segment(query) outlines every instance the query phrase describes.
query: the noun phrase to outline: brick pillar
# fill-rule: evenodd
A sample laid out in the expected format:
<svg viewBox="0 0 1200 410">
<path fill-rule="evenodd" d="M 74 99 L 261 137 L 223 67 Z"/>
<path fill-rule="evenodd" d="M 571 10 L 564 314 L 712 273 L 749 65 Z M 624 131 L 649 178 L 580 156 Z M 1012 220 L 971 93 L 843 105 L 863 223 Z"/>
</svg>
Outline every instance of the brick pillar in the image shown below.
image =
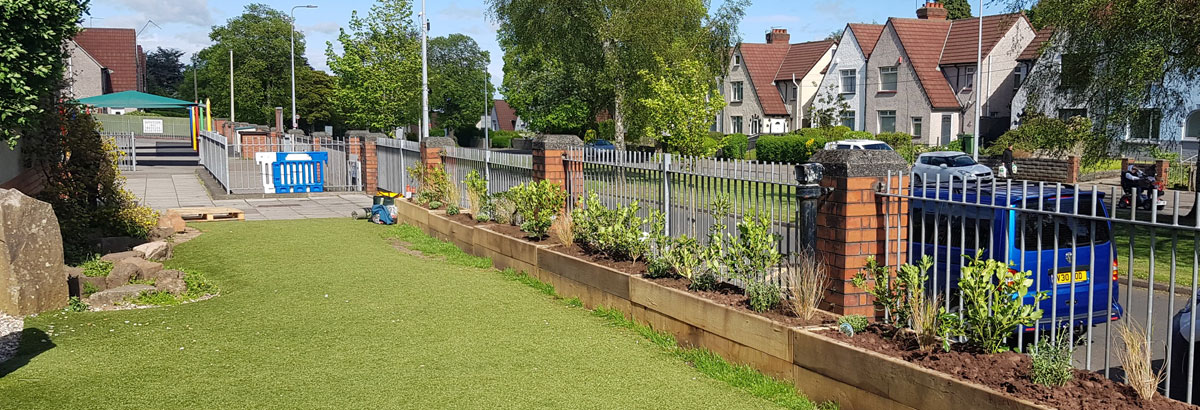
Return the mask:
<svg viewBox="0 0 1200 410">
<path fill-rule="evenodd" d="M 362 158 L 362 137 L 356 136 L 349 136 L 347 139 L 347 151 L 349 155 L 358 157 L 361 162 Z"/>
<path fill-rule="evenodd" d="M 420 151 L 422 162 L 428 168 L 433 168 L 442 165 L 442 155 L 444 147 L 453 146 L 457 146 L 452 138 L 444 137 L 429 137 L 420 143 Z"/>
<path fill-rule="evenodd" d="M 539 135 L 532 141 L 532 167 L 534 180 L 548 180 L 568 189 L 568 174 L 563 157 L 569 153 L 581 155 L 582 142 L 578 137 L 571 135 Z"/>
<path fill-rule="evenodd" d="M 364 181 L 363 181 L 365 192 L 372 195 L 377 191 L 378 185 L 378 161 L 376 151 L 376 139 L 384 136 L 381 134 L 371 134 L 364 138 L 363 145 L 363 154 L 362 158 Z"/>
<path fill-rule="evenodd" d="M 1168 181 L 1169 161 L 1159 159 L 1155 161 L 1155 176 L 1159 182 L 1160 181 L 1166 186 Z"/>
<path fill-rule="evenodd" d="M 824 307 L 838 314 L 859 314 L 870 317 L 876 317 L 873 299 L 865 290 L 854 286 L 851 279 L 866 265 L 867 257 L 873 257 L 880 263 L 893 267 L 906 258 L 908 215 L 908 204 L 906 200 L 878 195 L 886 184 L 891 171 L 891 193 L 896 194 L 908 194 L 907 162 L 893 151 L 836 150 L 818 152 L 809 161 L 823 164 L 825 172 L 819 184 L 829 191 L 820 202 L 817 212 L 817 254 L 826 265 L 831 282 L 826 294 Z"/>
<path fill-rule="evenodd" d="M 1068 167 L 1067 178 L 1066 183 L 1071 184 L 1075 184 L 1079 182 L 1080 170 L 1080 158 L 1076 156 L 1068 156 Z"/>
</svg>

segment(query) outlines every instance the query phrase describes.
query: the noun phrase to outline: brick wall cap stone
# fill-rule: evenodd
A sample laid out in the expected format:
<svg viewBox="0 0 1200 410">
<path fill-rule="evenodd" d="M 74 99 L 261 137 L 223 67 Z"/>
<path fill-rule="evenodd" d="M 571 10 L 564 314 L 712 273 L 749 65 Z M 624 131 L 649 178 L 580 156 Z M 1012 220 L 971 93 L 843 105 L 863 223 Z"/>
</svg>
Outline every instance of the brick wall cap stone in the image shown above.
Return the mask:
<svg viewBox="0 0 1200 410">
<path fill-rule="evenodd" d="M 893 151 L 869 150 L 820 150 L 810 158 L 810 162 L 823 164 L 824 170 L 824 175 L 835 177 L 886 177 L 889 172 L 896 174 L 905 174 L 910 168 L 909 164 L 900 155 Z"/>
<path fill-rule="evenodd" d="M 537 150 L 564 150 L 576 147 L 580 147 L 584 144 L 580 138 L 574 135 L 560 134 L 540 134 L 533 138 L 532 145 L 532 149 Z"/>
<path fill-rule="evenodd" d="M 453 138 L 442 136 L 444 137 L 431 137 L 427 138 L 422 142 L 422 146 L 428 148 L 456 147 L 457 145 Z"/>
</svg>

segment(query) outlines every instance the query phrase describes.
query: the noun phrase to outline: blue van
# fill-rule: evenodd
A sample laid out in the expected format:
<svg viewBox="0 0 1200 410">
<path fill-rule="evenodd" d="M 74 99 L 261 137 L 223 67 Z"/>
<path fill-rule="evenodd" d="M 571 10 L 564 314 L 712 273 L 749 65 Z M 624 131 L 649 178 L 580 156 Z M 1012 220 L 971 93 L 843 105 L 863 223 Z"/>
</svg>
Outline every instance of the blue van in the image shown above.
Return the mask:
<svg viewBox="0 0 1200 410">
<path fill-rule="evenodd" d="M 984 258 L 1009 261 L 1015 270 L 1034 272 L 1031 293 L 1023 296 L 1027 304 L 1034 304 L 1034 291 L 1047 291 L 1048 297 L 1038 305 L 1044 315 L 1037 325 L 1026 330 L 1092 326 L 1120 319 L 1124 310 L 1119 303 L 1118 268 L 1112 242 L 1112 229 L 1102 192 L 1082 191 L 1065 187 L 1061 190 L 1034 187 L 988 189 L 913 188 L 910 203 L 910 259 L 917 260 L 924 254 L 935 258 L 927 289 L 936 289 L 937 294 L 950 296 L 951 311 L 958 307 L 957 284 L 962 263 L 981 250 Z M 1092 218 L 1093 195 L 1099 195 L 1095 200 L 1096 218 Z M 1082 216 L 1061 215 L 1056 212 Z"/>
</svg>

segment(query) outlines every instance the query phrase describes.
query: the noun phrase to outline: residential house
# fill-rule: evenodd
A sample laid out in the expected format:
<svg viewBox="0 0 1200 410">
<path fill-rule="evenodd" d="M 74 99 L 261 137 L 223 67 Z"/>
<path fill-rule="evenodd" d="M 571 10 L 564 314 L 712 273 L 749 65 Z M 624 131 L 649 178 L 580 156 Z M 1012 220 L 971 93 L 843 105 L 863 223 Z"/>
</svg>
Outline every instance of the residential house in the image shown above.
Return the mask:
<svg viewBox="0 0 1200 410">
<path fill-rule="evenodd" d="M 493 107 L 490 115 L 491 121 L 490 130 L 497 131 L 522 131 L 526 129 L 526 125 L 516 114 L 514 109 L 504 100 L 496 100 L 493 103 Z"/>
<path fill-rule="evenodd" d="M 108 77 L 107 92 L 118 92 L 131 90 L 145 92 L 145 72 L 146 56 L 141 47 L 137 43 L 137 36 L 135 30 L 130 28 L 85 28 L 73 38 L 73 42 L 100 65 L 108 70 Z M 72 56 L 72 62 L 77 60 Z"/>
<path fill-rule="evenodd" d="M 867 85 L 867 77 L 866 72 L 867 62 L 885 26 L 874 24 L 852 24 L 847 25 L 843 31 L 836 50 L 827 69 L 823 80 L 820 84 L 813 106 L 816 110 L 831 109 L 839 112 L 838 124 L 859 131 L 865 130 L 866 95 Z"/>
<path fill-rule="evenodd" d="M 766 37 L 766 43 L 742 43 L 734 50 L 727 76 L 723 79 L 722 92 L 727 104 L 720 115 L 716 129 L 725 133 L 742 133 L 750 135 L 769 134 L 781 134 L 809 125 L 809 120 L 804 117 L 817 92 L 817 88 L 837 46 L 836 42 L 829 40 L 791 44 L 789 35 L 785 29 L 773 29 Z"/>
<path fill-rule="evenodd" d="M 1074 63 L 1071 53 L 1065 51 L 1061 43 L 1050 41 L 1052 36 L 1048 29 L 1039 33 L 1039 39 L 1048 44 L 1031 45 L 1022 55 L 1029 79 L 1022 84 L 1013 101 L 1019 114 L 1012 119 L 1011 128 L 1019 126 L 1022 118 L 1035 112 L 1064 119 L 1076 116 L 1098 118 L 1103 112 L 1075 98 L 1073 91 L 1090 85 L 1091 68 Z M 1177 145 L 1181 143 L 1185 151 L 1193 151 L 1200 140 L 1200 85 L 1179 73 L 1170 73 L 1162 83 L 1151 87 L 1151 100 L 1127 124 L 1116 125 L 1118 134 L 1130 142 Z M 1035 92 L 1039 98 L 1030 98 Z"/>
<path fill-rule="evenodd" d="M 68 39 L 67 48 L 68 57 L 65 66 L 64 77 L 67 81 L 64 97 L 79 99 L 105 94 L 111 92 L 111 79 L 107 68 L 74 41 Z"/>
<path fill-rule="evenodd" d="M 982 42 L 980 42 L 980 18 L 946 21 L 947 12 L 941 4 L 930 2 L 917 11 L 918 19 L 890 18 L 867 62 L 866 74 L 867 78 L 865 130 L 871 132 L 905 132 L 913 135 L 915 142 L 930 145 L 942 145 L 957 139 L 958 134 L 975 132 L 976 92 L 982 92 L 980 131 L 983 140 L 998 137 L 1007 127 L 1016 80 L 1014 73 L 1018 65 L 1017 58 L 1036 35 L 1027 18 L 1018 13 L 982 17 Z M 977 53 L 982 49 L 982 74 L 977 64 Z"/>
</svg>

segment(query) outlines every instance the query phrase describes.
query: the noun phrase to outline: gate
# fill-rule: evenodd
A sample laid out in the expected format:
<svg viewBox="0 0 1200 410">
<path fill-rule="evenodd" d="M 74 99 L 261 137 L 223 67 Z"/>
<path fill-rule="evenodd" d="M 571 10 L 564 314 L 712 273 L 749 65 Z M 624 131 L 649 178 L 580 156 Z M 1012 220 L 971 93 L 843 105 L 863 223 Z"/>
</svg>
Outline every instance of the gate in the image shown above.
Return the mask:
<svg viewBox="0 0 1200 410">
<path fill-rule="evenodd" d="M 237 134 L 225 144 L 225 170 L 214 171 L 210 168 L 212 173 L 227 172 L 227 190 L 233 194 L 274 193 L 275 189 L 271 181 L 277 180 L 271 164 L 264 164 L 258 155 L 266 153 L 289 153 L 308 154 L 312 157 L 322 157 L 318 171 L 323 180 L 321 191 L 330 192 L 351 192 L 363 190 L 361 157 L 362 145 L 349 143 L 345 138 L 328 137 L 316 138 L 300 135 L 276 135 L 252 133 Z M 206 161 L 206 168 L 214 161 Z"/>
</svg>

